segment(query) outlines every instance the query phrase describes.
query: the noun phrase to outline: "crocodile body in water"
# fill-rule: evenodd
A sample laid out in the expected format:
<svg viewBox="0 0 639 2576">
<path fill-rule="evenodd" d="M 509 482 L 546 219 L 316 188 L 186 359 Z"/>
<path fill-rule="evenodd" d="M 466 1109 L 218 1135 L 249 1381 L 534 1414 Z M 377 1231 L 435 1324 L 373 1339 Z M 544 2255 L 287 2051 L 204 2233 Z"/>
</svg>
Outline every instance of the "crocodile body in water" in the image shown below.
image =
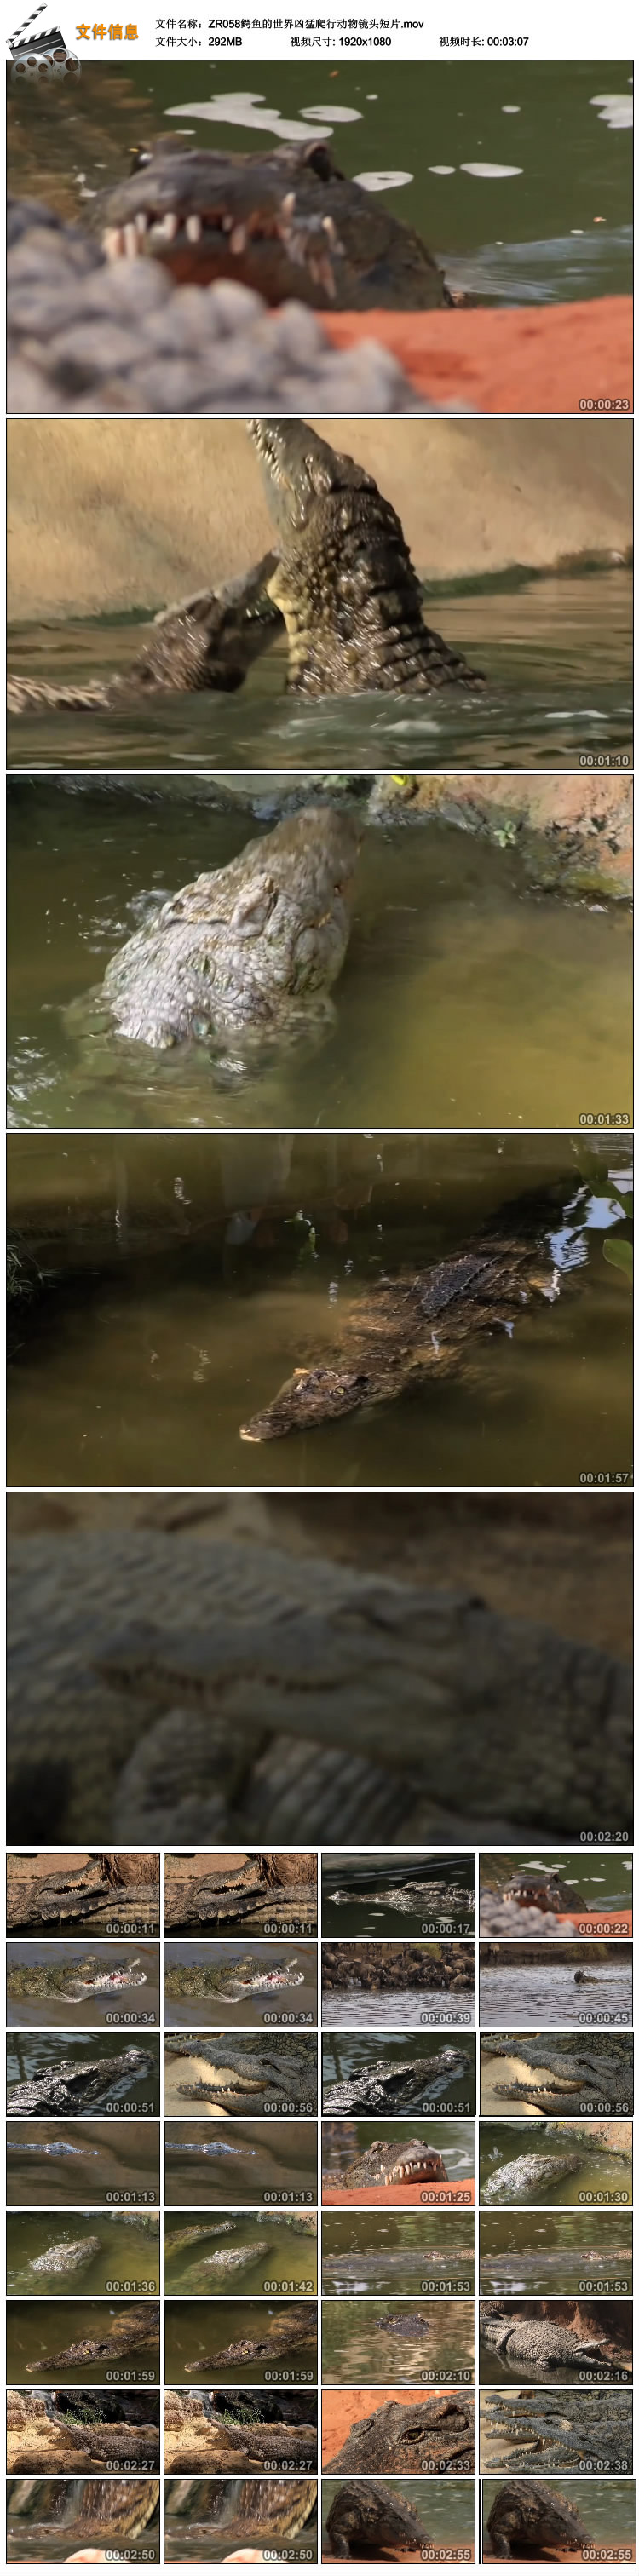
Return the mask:
<svg viewBox="0 0 639 2576">
<path fill-rule="evenodd" d="M 343 2174 L 330 2178 L 334 2187 L 350 2191 L 361 2188 L 389 2187 L 409 2183 L 420 2184 L 446 2182 L 449 2176 L 441 2153 L 419 2139 L 400 2140 L 396 2145 L 392 2140 L 374 2141 L 369 2149 L 351 2163 Z"/>
<path fill-rule="evenodd" d="M 8 1758 L 11 1841 L 37 1840 L 43 1827 L 60 1843 L 90 1841 L 117 1817 L 150 1842 L 255 1848 L 274 1835 L 302 1842 L 311 1805 L 318 1839 L 357 1846 L 363 1841 L 443 1840 L 468 1820 L 467 1839 L 496 1813 L 547 1834 L 630 1824 L 631 1682 L 623 1662 L 531 1620 L 501 1617 L 469 1591 L 435 1591 L 316 1556 L 298 1559 L 284 1548 L 133 1527 L 10 1538 Z M 278 1915 L 278 1891 L 255 1886 L 214 1899 L 214 1929 L 262 1904 L 262 1925 Z M 294 1934 L 309 1911 L 308 1891 L 286 1890 Z"/>
<path fill-rule="evenodd" d="M 316 2339 L 316 2309 L 314 2305 L 291 2307 L 270 2318 L 267 2313 L 261 2333 L 235 2339 L 217 2354 L 184 2365 L 186 2376 L 199 2377 L 210 2368 L 216 2371 L 223 2366 L 234 2366 L 236 2362 L 278 2359 L 301 2348 L 312 2347 Z"/>
<path fill-rule="evenodd" d="M 66 1023 L 86 1044 L 105 1031 L 162 1051 L 187 1040 L 210 1041 L 229 1032 L 253 1029 L 257 1035 L 293 1039 L 313 1024 L 330 1025 L 331 1007 L 326 998 L 342 967 L 348 942 L 358 834 L 349 817 L 325 805 L 310 805 L 249 844 L 233 862 L 184 886 L 156 910 L 107 966 L 101 988 L 69 1006 Z"/>
<path fill-rule="evenodd" d="M 326 2463 L 327 2472 L 340 2473 L 382 2471 L 415 2476 L 431 2469 L 472 2473 L 474 2458 L 474 2430 L 472 2402 L 464 2397 L 434 2395 L 413 2406 L 390 2400 L 353 2425 L 338 2453 Z"/>
<path fill-rule="evenodd" d="M 393 2112 L 412 2102 L 418 2103 L 443 2078 L 453 2081 L 464 2075 L 469 2065 L 468 2052 L 451 2047 L 439 2049 L 431 2058 L 389 2063 L 381 2059 L 352 2077 L 333 2084 L 324 2094 L 324 2110 L 328 2113 L 336 2111 L 361 2112 L 384 2109 Z"/>
<path fill-rule="evenodd" d="M 78 2339 L 62 2349 L 25 2365 L 28 2376 L 36 2374 L 44 2369 L 70 2367 L 79 2362 L 92 2362 L 97 2359 L 117 2360 L 133 2352 L 156 2346 L 159 2332 L 159 2307 L 150 2302 L 137 2308 L 130 2308 L 113 2317 L 103 2333 Z"/>
<path fill-rule="evenodd" d="M 419 2516 L 398 2491 L 371 2480 L 350 2479 L 339 2488 L 330 2505 L 325 2527 L 331 2556 L 337 2560 L 379 2560 L 423 2557 L 434 2545 Z"/>
<path fill-rule="evenodd" d="M 8 711 L 20 715 L 38 707 L 103 710 L 151 690 L 236 689 L 284 621 L 288 638 L 288 688 L 315 697 L 374 693 L 429 694 L 451 684 L 473 691 L 484 688 L 483 678 L 425 622 L 421 589 L 399 518 L 370 475 L 346 454 L 342 455 L 302 421 L 253 419 L 248 427 L 264 470 L 268 498 L 281 534 L 281 548 L 220 589 L 197 593 L 162 614 L 150 629 L 148 643 L 128 674 L 74 689 L 11 674 L 8 687 Z"/>
<path fill-rule="evenodd" d="M 125 1967 L 103 1971 L 95 1957 L 91 1956 L 76 1963 L 75 1971 L 58 1963 L 51 1965 L 36 1958 L 34 1964 L 11 1966 L 7 1973 L 7 1992 L 11 1999 L 21 2001 L 34 1997 L 39 2001 L 47 2001 L 50 1997 L 79 2002 L 94 1994 L 116 1993 L 147 1982 L 147 1976 L 137 1959 Z"/>
<path fill-rule="evenodd" d="M 522 2155 L 490 2174 L 483 2188 L 482 2198 L 485 2203 L 495 2199 L 518 2200 L 536 2196 L 539 2187 L 545 2189 L 578 2170 L 583 2160 L 583 2152 L 566 2156 Z"/>
<path fill-rule="evenodd" d="M 532 2480 L 512 2480 L 500 2490 L 493 2502 L 487 2521 L 487 2531 L 492 2553 L 499 2560 L 539 2559 L 541 2555 L 555 2557 L 587 2550 L 589 2555 L 598 2555 L 592 2533 L 585 2528 L 575 2505 L 557 2489 Z"/>
<path fill-rule="evenodd" d="M 432 2331 L 431 2321 L 421 2313 L 402 2309 L 376 2321 L 377 2331 L 412 2340 L 421 2340 Z"/>
<path fill-rule="evenodd" d="M 421 1270 L 380 1279 L 369 1291 L 364 1290 L 338 1317 L 339 1341 L 333 1353 L 296 1368 L 267 1406 L 241 1426 L 242 1439 L 259 1443 L 324 1426 L 360 1409 L 395 1400 L 408 1391 L 458 1375 L 472 1360 L 473 1347 L 482 1336 L 512 1332 L 519 1318 L 538 1302 L 553 1305 L 560 1292 L 560 1279 L 548 1247 L 548 1223 L 528 1221 L 523 1207 L 518 1225 L 516 1210 L 511 1210 L 512 1225 L 496 1223 L 468 1245 Z"/>
<path fill-rule="evenodd" d="M 521 2365 L 542 2373 L 549 2369 L 571 2367 L 581 2370 L 605 2364 L 609 2356 L 609 2338 L 605 2334 L 593 2337 L 580 2335 L 578 2330 L 546 2316 L 525 2317 L 500 2311 L 497 2302 L 485 2307 L 480 2302 L 479 2315 L 480 2337 L 511 2367 Z"/>
<path fill-rule="evenodd" d="M 96 2235 L 90 2235 L 83 2239 L 63 2242 L 50 2247 L 40 2256 L 33 2260 L 30 2267 L 31 2271 L 38 2274 L 64 2276 L 82 2268 L 100 2252 L 100 2238 Z"/>
<path fill-rule="evenodd" d="M 323 2272 L 329 2275 L 329 2288 L 333 2279 L 357 2279 L 375 2275 L 381 2269 L 399 2271 L 406 2269 L 422 2272 L 430 2268 L 443 2270 L 454 2275 L 474 2262 L 474 2248 L 466 2247 L 451 2253 L 438 2253 L 416 2245 L 393 2249 L 384 2248 L 372 2253 L 334 2254 L 328 2253 L 323 2256 Z"/>
<path fill-rule="evenodd" d="M 117 2056 L 84 2061 L 62 2060 L 50 2072 L 12 2087 L 7 2098 L 7 2109 L 11 2114 L 28 2113 L 45 2116 L 51 2111 L 83 2111 L 87 2103 L 109 2093 L 112 2083 L 123 2077 L 133 2082 L 139 2075 L 148 2071 L 151 2063 L 148 2052 L 142 2048 L 131 2046 Z"/>
</svg>

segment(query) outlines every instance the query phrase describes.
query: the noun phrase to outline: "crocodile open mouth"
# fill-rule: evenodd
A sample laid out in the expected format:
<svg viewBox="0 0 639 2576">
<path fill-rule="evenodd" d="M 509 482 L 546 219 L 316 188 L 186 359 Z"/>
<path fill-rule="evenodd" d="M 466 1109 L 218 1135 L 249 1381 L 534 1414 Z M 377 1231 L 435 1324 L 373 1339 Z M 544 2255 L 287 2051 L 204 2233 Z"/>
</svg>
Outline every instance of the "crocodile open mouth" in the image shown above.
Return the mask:
<svg viewBox="0 0 639 2576">
<path fill-rule="evenodd" d="M 276 242 L 292 263 L 307 269 L 314 283 L 333 299 L 336 291 L 331 252 L 338 246 L 332 217 L 295 219 L 295 194 L 290 191 L 276 208 L 261 207 L 241 217 L 222 202 L 194 212 L 181 209 L 140 208 L 124 222 L 107 225 L 101 235 L 102 247 L 109 262 L 149 255 L 164 260 L 177 277 L 204 284 L 212 282 L 220 275 L 220 263 L 228 269 L 248 256 L 257 259 Z"/>
</svg>

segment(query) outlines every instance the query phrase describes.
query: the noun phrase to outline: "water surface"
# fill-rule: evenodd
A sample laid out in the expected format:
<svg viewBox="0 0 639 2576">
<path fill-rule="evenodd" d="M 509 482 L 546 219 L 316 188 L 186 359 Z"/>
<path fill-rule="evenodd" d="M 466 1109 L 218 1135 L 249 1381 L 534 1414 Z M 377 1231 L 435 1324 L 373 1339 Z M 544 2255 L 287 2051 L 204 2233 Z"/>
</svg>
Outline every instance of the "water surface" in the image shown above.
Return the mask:
<svg viewBox="0 0 639 2576">
<path fill-rule="evenodd" d="M 453 2289 L 457 2293 L 472 2292 L 474 2280 L 474 2222 L 462 2210 L 410 2211 L 387 2212 L 385 2208 L 349 2210 L 325 2213 L 322 2225 L 323 2290 L 327 2296 L 338 2298 L 382 2292 L 410 2299 L 425 2293 L 440 2297 Z M 332 2258 L 349 2260 L 349 2273 L 341 2273 L 333 2268 Z M 433 2254 L 444 2257 L 440 2265 L 424 2259 Z M 357 2264 L 361 2256 L 367 2257 L 358 2275 Z"/>
<path fill-rule="evenodd" d="M 596 2220 L 587 2210 L 553 2211 L 490 2209 L 480 2220 L 480 2285 L 482 2293 L 500 2294 L 508 2290 L 526 2295 L 591 2291 L 630 2292 L 632 2288 L 632 2222 L 627 2216 L 597 2207 Z M 516 2266 L 520 2255 L 525 2258 L 519 2273 Z M 597 2263 L 584 2259 L 596 2252 Z M 508 2257 L 508 2271 L 503 2268 L 503 2258 Z"/>
<path fill-rule="evenodd" d="M 7 2040 L 7 2081 L 9 2089 L 9 2110 L 11 2088 L 55 2071 L 63 2060 L 69 2060 L 73 2067 L 87 2066 L 97 2057 L 104 2062 L 105 2071 L 92 2102 L 101 2110 L 107 2102 L 131 2115 L 137 2111 L 155 2114 L 159 2113 L 159 2040 L 153 2036 L 131 2039 L 130 2043 L 119 2034 L 100 2034 L 99 2047 L 93 2048 L 85 2042 L 78 2042 L 75 2033 L 65 2029 L 61 2039 L 56 2040 L 33 2031 Z M 129 2044 L 143 2051 L 144 2063 L 138 2068 L 125 2069 L 110 2076 L 109 2061 L 122 2055 Z M 78 2097 L 78 2107 L 66 2116 L 78 2119 L 90 2105 Z M 34 2111 L 31 2118 L 40 2116 Z"/>
<path fill-rule="evenodd" d="M 29 2386 L 111 2385 L 123 2381 L 132 2386 L 153 2384 L 160 2378 L 158 2333 L 151 2314 L 153 2303 L 149 2301 L 150 2326 L 148 2342 L 109 2362 L 106 2357 L 90 2360 L 85 2358 L 65 2365 L 46 2356 L 54 2356 L 80 2340 L 104 2336 L 130 2305 L 139 2305 L 121 2298 L 90 2302 L 70 2298 L 66 2300 L 9 2300 L 7 2312 L 7 2368 L 9 2381 L 23 2382 L 29 2370 Z"/>
<path fill-rule="evenodd" d="M 609 1910 L 613 1913 L 632 1907 L 633 1866 L 632 1858 L 620 1852 L 607 1853 L 599 1849 L 563 1852 L 556 1848 L 531 1851 L 527 1847 L 508 1853 L 491 1853 L 480 1857 L 480 1900 L 483 1893 L 500 1896 L 515 1870 L 530 1868 L 556 1868 L 573 1893 L 572 1911 L 578 1913 L 582 1906 L 592 1912 L 591 1931 L 615 1929 L 604 1920 Z M 511 1908 L 512 1924 L 507 1939 L 540 1937 L 531 1926 L 528 1914 L 513 1904 Z M 555 1917 L 557 1938 L 565 1938 L 565 1926 Z"/>
<path fill-rule="evenodd" d="M 366 1991 L 364 1995 L 352 1989 L 347 1994 L 333 1993 L 324 1997 L 322 2008 L 322 2026 L 328 2030 L 392 2031 L 403 2028 L 422 2030 L 425 2023 L 443 2028 L 474 2028 L 473 2000 L 466 1994 L 455 1994 L 445 1987 L 438 1989 L 430 1985 L 426 1988 L 394 1988 L 388 1993 Z"/>
<path fill-rule="evenodd" d="M 361 2038 L 351 2030 L 323 2042 L 323 2085 L 325 2108 L 330 2111 L 329 2088 L 365 2072 L 380 2060 L 386 2070 L 406 2062 L 423 2069 L 423 2079 L 418 2073 L 413 2101 L 413 2108 L 434 2114 L 440 2111 L 469 2111 L 474 2109 L 475 2070 L 475 2040 L 465 2035 L 459 2042 L 455 2039 L 451 2044 L 464 2061 L 460 2067 L 436 2071 L 433 2062 L 441 2053 L 445 2041 L 420 2034 L 411 2041 L 410 2054 L 400 2039 L 386 2039 L 378 2046 L 373 2034 Z"/>
<path fill-rule="evenodd" d="M 474 2377 L 474 2304 L 464 2299 L 435 2301 L 420 2294 L 415 2307 L 412 2298 L 401 2302 L 346 2298 L 338 2300 L 324 2296 L 322 2304 L 322 2377 L 338 2387 L 374 2382 L 381 2386 L 416 2385 L 449 2387 L 470 2384 Z M 397 2316 L 415 2320 L 414 2328 L 400 2334 L 393 2332 L 388 2321 Z"/>
<path fill-rule="evenodd" d="M 355 1858 L 350 1854 L 322 1858 L 322 1928 L 325 1933 L 363 1935 L 402 1932 L 407 1937 L 427 1933 L 473 1933 L 476 1894 L 474 1860 L 441 1853 L 435 1861 L 392 1853 L 385 1860 L 371 1853 Z M 461 1910 L 456 1901 L 447 1912 L 446 1888 L 465 1897 Z M 401 1907 L 386 1901 L 387 1894 L 401 1894 Z"/>
<path fill-rule="evenodd" d="M 46 2215 L 32 2211 L 13 2215 L 8 2222 L 7 2255 L 7 2289 L 23 2295 L 67 2298 L 80 2290 L 83 2294 L 159 2292 L 159 2221 L 155 2214 L 79 2211 L 70 2219 L 61 2221 L 52 2208 Z M 99 2249 L 76 2275 L 32 2272 L 33 2263 L 56 2246 L 94 2237 L 99 2238 Z"/>
<path fill-rule="evenodd" d="M 287 2354 L 275 2355 L 269 2363 L 262 2357 L 217 2365 L 216 2355 L 238 2340 L 262 2338 L 272 2319 L 285 2317 L 291 2307 L 306 2303 L 267 2300 L 253 2301 L 242 2297 L 211 2302 L 203 2300 L 183 2301 L 167 2299 L 165 2307 L 165 2367 L 167 2379 L 174 2377 L 180 2383 L 194 2375 L 187 2366 L 202 2363 L 201 2374 L 210 2385 L 313 2385 L 317 2383 L 316 2302 L 308 2301 L 309 2338 L 307 2345 L 297 2345 Z"/>
<path fill-rule="evenodd" d="M 251 1941 L 248 1935 L 243 1942 L 226 1940 L 222 1945 L 206 1941 L 166 1942 L 164 1952 L 165 1996 L 165 2028 L 177 2030 L 258 2027 L 281 2028 L 291 2024 L 312 2027 L 317 2021 L 317 1951 L 309 1946 Z M 290 1972 L 291 1982 L 250 1993 L 235 1999 L 218 1990 L 177 1994 L 171 1991 L 174 1970 L 188 1970 L 190 1986 L 197 1987 L 200 1970 L 202 1988 L 208 1970 L 222 1968 L 230 1979 L 241 1961 L 243 1974 L 268 1974 L 275 1969 Z M 250 1971 L 245 1965 L 250 1955 Z"/>
<path fill-rule="evenodd" d="M 7 1949 L 7 1973 L 13 1969 L 42 1970 L 42 1993 L 23 1996 L 7 1995 L 7 2018 L 9 2026 L 17 2029 L 38 2028 L 68 2028 L 72 2012 L 74 2029 L 141 2028 L 160 2022 L 159 1967 L 159 1946 L 95 1942 L 89 1936 L 83 1941 L 11 1940 Z M 145 1983 L 97 1991 L 80 1999 L 46 1990 L 47 1973 L 52 1969 L 68 1971 L 69 1981 L 86 1973 L 100 1975 L 135 1965 L 144 1973 Z M 85 1962 L 94 1963 L 86 1972 Z"/>
<path fill-rule="evenodd" d="M 279 641 L 257 662 L 236 695 L 210 692 L 126 699 L 106 713 L 40 709 L 9 722 L 9 757 L 11 767 L 65 769 L 356 769 L 541 768 L 632 766 L 631 575 L 621 568 L 565 576 L 551 573 L 515 589 L 460 590 L 425 607 L 427 618 L 488 680 L 478 697 L 452 687 L 425 697 L 368 694 L 307 700 L 285 693 L 286 649 Z M 141 630 L 130 617 L 13 626 L 9 636 L 8 667 L 23 676 L 77 686 L 127 670 L 141 648 Z"/>
<path fill-rule="evenodd" d="M 520 2156 L 531 2153 L 559 2157 L 578 2152 L 586 2141 L 582 2160 L 576 2173 L 563 2174 L 556 2182 L 551 2175 L 535 2186 L 534 2205 L 551 2208 L 597 2209 L 612 2205 L 628 2207 L 632 2199 L 632 2132 L 627 2123 L 605 2122 L 605 2127 L 625 2153 L 611 2152 L 605 2136 L 601 2137 L 601 2124 L 581 2119 L 569 2124 L 536 2119 L 534 2138 L 528 2121 L 507 2124 L 483 2119 L 480 2132 L 480 2196 L 491 2177 Z"/>
<path fill-rule="evenodd" d="M 585 1965 L 585 1973 L 594 1981 L 581 1987 L 575 1985 L 575 1969 L 554 1961 L 552 1955 L 534 1967 L 523 1960 L 521 1968 L 511 1965 L 480 1967 L 480 2020 L 483 2026 L 498 2032 L 507 2028 L 530 2029 L 533 2022 L 538 2028 L 571 2029 L 584 2032 L 610 2024 L 614 2028 L 630 2027 L 632 2017 L 632 1960 L 621 1954 L 613 1965 Z"/>
<path fill-rule="evenodd" d="M 91 2204 L 156 2204 L 160 2197 L 159 2124 L 151 2119 L 65 2120 L 10 2117 L 7 2123 L 7 2195 L 10 2205 L 72 2209 Z M 73 2152 L 52 2156 L 43 2151 L 50 2144 L 71 2148 Z"/>
<path fill-rule="evenodd" d="M 173 2241 L 182 2232 L 182 2219 L 167 2223 L 165 2230 L 165 2288 L 167 2293 L 198 2297 L 229 2296 L 230 2292 L 249 2296 L 290 2291 L 296 2296 L 317 2292 L 317 2232 L 295 2227 L 285 2213 L 266 2212 L 257 2219 L 247 2214 L 234 2215 L 228 2234 L 204 2236 L 196 2243 L 173 2249 Z M 221 2253 L 240 2251 L 247 2248 L 247 2262 L 230 2276 L 209 2266 L 208 2257 Z M 250 2246 L 262 2243 L 265 2251 L 249 2260 Z"/>
<path fill-rule="evenodd" d="M 167 2122 L 165 2131 L 166 2153 L 166 2205 L 181 2208 L 228 2208 L 239 2202 L 258 2206 L 264 2203 L 312 2205 L 316 2202 L 317 2132 L 314 2122 L 299 2120 L 232 2122 L 232 2136 L 211 2138 L 210 2124 L 204 2120 Z M 211 2154 L 208 2150 L 219 2145 L 223 2152 Z"/>
<path fill-rule="evenodd" d="M 598 1160 L 580 1136 L 443 1138 L 369 1132 L 327 1138 L 286 1134 L 205 1139 L 10 1140 L 10 1229 L 44 1274 L 41 1293 L 14 1304 L 11 1337 L 9 1475 L 15 1485 L 341 1486 L 561 1486 L 630 1480 L 630 1382 L 633 1310 L 625 1277 L 606 1260 L 610 1235 L 627 1236 L 621 1193 L 629 1189 L 629 1145 L 603 1139 Z M 540 1290 L 509 1327 L 471 1338 L 454 1376 L 425 1375 L 395 1398 L 257 1447 L 239 1434 L 296 1368 L 342 1352 L 341 1321 L 383 1279 L 409 1275 L 464 1247 L 501 1208 L 516 1231 L 532 1219 L 512 1204 L 532 1188 L 542 1193 Z"/>
</svg>

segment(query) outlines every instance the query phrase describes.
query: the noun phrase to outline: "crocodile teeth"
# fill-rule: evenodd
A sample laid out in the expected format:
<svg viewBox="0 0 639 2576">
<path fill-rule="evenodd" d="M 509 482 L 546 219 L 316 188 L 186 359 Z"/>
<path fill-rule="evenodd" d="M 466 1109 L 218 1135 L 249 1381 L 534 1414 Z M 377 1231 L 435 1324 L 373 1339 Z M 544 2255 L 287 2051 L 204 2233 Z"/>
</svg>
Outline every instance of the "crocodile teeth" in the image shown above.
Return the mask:
<svg viewBox="0 0 639 2576">
<path fill-rule="evenodd" d="M 199 243 L 202 231 L 202 223 L 199 215 L 194 214 L 187 217 L 186 224 L 186 234 L 189 241 L 194 244 Z"/>
<path fill-rule="evenodd" d="M 239 255 L 245 251 L 247 240 L 247 231 L 244 225 L 240 224 L 234 226 L 230 238 L 230 248 L 234 255 Z"/>
<path fill-rule="evenodd" d="M 125 255 L 129 258 L 135 258 L 138 253 L 138 236 L 135 222 L 128 222 L 124 228 L 124 243 Z"/>
<path fill-rule="evenodd" d="M 294 191 L 290 191 L 282 202 L 281 213 L 286 217 L 291 216 L 295 209 L 296 200 Z"/>
<path fill-rule="evenodd" d="M 136 214 L 134 221 L 136 233 L 140 241 L 146 237 L 148 219 L 145 212 L 141 210 Z"/>
<path fill-rule="evenodd" d="M 102 247 L 108 260 L 113 260 L 123 256 L 125 246 L 123 229 L 118 227 L 107 228 L 102 237 Z"/>
</svg>

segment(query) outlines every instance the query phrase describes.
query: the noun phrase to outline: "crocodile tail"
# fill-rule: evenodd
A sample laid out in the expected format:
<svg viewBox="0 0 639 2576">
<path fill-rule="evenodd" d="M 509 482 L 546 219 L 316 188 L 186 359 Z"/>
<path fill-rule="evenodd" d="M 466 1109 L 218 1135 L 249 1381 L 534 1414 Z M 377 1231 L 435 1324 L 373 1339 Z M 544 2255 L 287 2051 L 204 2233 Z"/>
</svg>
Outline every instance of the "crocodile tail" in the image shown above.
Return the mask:
<svg viewBox="0 0 639 2576">
<path fill-rule="evenodd" d="M 26 714 L 40 707 L 86 711 L 109 708 L 114 684 L 96 681 L 83 688 L 71 685 L 61 686 L 10 673 L 7 683 L 7 711 L 15 715 Z"/>
</svg>

